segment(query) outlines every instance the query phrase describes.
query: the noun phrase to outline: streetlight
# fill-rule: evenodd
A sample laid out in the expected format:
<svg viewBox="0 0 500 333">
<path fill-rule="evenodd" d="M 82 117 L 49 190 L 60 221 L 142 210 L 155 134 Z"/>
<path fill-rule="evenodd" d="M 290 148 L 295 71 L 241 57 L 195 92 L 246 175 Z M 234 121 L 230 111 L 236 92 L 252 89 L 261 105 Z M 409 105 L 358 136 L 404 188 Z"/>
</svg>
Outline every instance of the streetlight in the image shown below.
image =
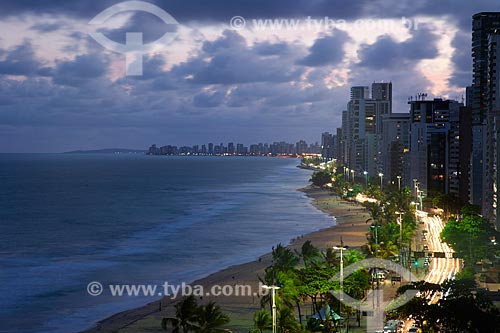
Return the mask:
<svg viewBox="0 0 500 333">
<path fill-rule="evenodd" d="M 399 215 L 398 223 L 400 227 L 400 237 L 399 241 L 400 249 L 400 263 L 401 265 L 403 261 L 402 248 L 402 227 L 403 223 L 402 216 L 403 212 L 396 211 L 395 213 Z"/>
<path fill-rule="evenodd" d="M 415 190 L 415 196 L 418 200 L 417 184 L 418 179 L 417 181 L 417 179 L 413 179 L 414 186 L 413 186 Z"/>
<path fill-rule="evenodd" d="M 370 227 L 370 229 L 374 229 L 375 233 L 375 258 L 379 257 L 378 256 L 378 231 L 377 231 L 380 226 L 376 224 L 378 223 L 377 222 L 373 220 L 374 222 Z M 377 290 L 379 289 L 379 280 L 377 267 L 375 265 L 374 270 L 376 280 Z M 377 295 L 377 308 L 379 307 L 379 303 L 378 292 Z"/>
<path fill-rule="evenodd" d="M 401 176 L 398 175 L 397 177 L 398 181 L 398 191 L 401 191 Z"/>
<path fill-rule="evenodd" d="M 271 285 L 273 286 L 262 285 L 262 288 L 269 290 L 272 290 L 272 332 L 275 333 L 276 333 L 277 322 L 275 297 L 275 291 L 281 288 L 279 286 Z"/>
<path fill-rule="evenodd" d="M 368 173 L 369 172 L 365 171 L 362 173 L 365 175 L 366 189 L 368 188 Z"/>
<path fill-rule="evenodd" d="M 417 192 L 420 204 L 420 209 L 423 210 L 422 196 L 423 190 L 422 192 L 419 188 Z M 421 185 L 418 182 L 417 186 Z"/>
<path fill-rule="evenodd" d="M 334 245 L 333 250 L 340 250 L 340 290 L 339 294 L 340 306 L 340 314 L 342 317 L 342 312 L 343 292 L 343 277 L 344 279 L 343 272 L 343 251 L 348 249 L 343 246 L 343 241 L 341 237 L 341 245 L 339 246 L 335 246 Z"/>
<path fill-rule="evenodd" d="M 353 169 L 351 169 L 352 177 L 352 181 L 354 185 L 355 180 L 355 176 L 354 178 L 355 174 L 355 170 Z"/>
<path fill-rule="evenodd" d="M 344 173 L 345 181 L 347 182 L 349 178 L 349 170 L 350 172 L 349 168 L 346 167 L 345 170 L 345 175 Z"/>
<path fill-rule="evenodd" d="M 383 173 L 380 173 L 378 174 L 380 178 L 380 188 L 382 192 L 383 180 Z"/>
</svg>

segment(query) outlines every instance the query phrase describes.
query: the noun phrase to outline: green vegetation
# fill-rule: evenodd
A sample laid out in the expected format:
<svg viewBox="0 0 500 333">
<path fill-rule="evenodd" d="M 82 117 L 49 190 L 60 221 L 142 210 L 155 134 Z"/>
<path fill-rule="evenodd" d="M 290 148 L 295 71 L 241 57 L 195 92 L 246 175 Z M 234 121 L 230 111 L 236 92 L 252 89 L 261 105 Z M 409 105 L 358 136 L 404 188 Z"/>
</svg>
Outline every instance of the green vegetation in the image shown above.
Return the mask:
<svg viewBox="0 0 500 333">
<path fill-rule="evenodd" d="M 369 221 L 373 227 L 368 236 L 368 243 L 363 249 L 367 255 L 375 256 L 375 248 L 378 247 L 377 255 L 382 258 L 390 258 L 401 252 L 399 247 L 404 246 L 409 247 L 412 236 L 416 230 L 415 211 L 415 207 L 412 203 L 412 199 L 411 191 L 408 187 L 404 187 L 399 190 L 393 186 L 386 186 L 382 189 L 378 183 L 374 184 L 370 183 L 368 179 L 363 176 L 357 178 L 360 184 L 353 184 L 347 180 L 352 180 L 349 174 L 344 174 L 345 167 L 339 166 L 330 171 L 317 171 L 312 174 L 311 181 L 318 186 L 323 186 L 327 183 L 332 182 L 331 190 L 338 195 L 347 199 L 354 197 L 359 193 L 363 191 L 369 197 L 378 201 L 376 202 L 366 202 L 362 204 L 368 211 L 371 217 Z M 398 223 L 399 213 L 401 213 L 402 222 L 402 226 Z M 375 235 L 375 225 L 377 229 L 377 235 Z M 376 245 L 378 239 L 378 246 Z"/>
<path fill-rule="evenodd" d="M 496 251 L 496 247 L 491 240 L 496 240 L 498 234 L 494 229 L 489 220 L 479 215 L 477 208 L 471 205 L 467 205 L 462 210 L 462 215 L 458 217 L 450 217 L 447 223 L 443 229 L 440 236 L 442 240 L 450 245 L 454 250 L 458 256 L 465 259 L 465 263 L 469 266 L 481 259 L 492 258 Z"/>
<path fill-rule="evenodd" d="M 500 332 L 499 311 L 488 298 L 485 290 L 478 287 L 474 279 L 457 279 L 446 281 L 441 285 L 427 283 L 422 281 L 398 288 L 398 295 L 403 294 L 406 290 L 413 289 L 419 290 L 420 294 L 409 302 L 391 313 L 390 316 L 405 318 L 410 316 L 421 321 L 423 325 L 424 332 L 480 332 L 491 333 Z M 444 293 L 447 297 L 441 298 L 436 304 L 429 304 L 429 298 L 436 293 Z"/>
<path fill-rule="evenodd" d="M 318 165 L 325 161 L 320 157 L 305 157 L 300 161 L 305 165 L 310 165 L 308 164 Z"/>
<path fill-rule="evenodd" d="M 421 320 L 424 332 L 500 332 L 500 313 L 488 298 L 486 291 L 477 287 L 473 265 L 478 260 L 488 258 L 493 259 L 498 253 L 495 242 L 498 235 L 488 220 L 482 217 L 476 206 L 466 205 L 460 210 L 460 203 L 454 196 L 437 194 L 432 198 L 427 198 L 426 203 L 435 207 L 443 208 L 445 215 L 450 217 L 440 236 L 442 240 L 448 243 L 460 257 L 464 258 L 466 265 L 454 280 L 449 280 L 441 285 L 432 284 L 422 281 L 403 286 L 398 289 L 397 296 L 409 289 L 417 289 L 420 293 L 408 303 L 389 314 L 395 318 L 413 318 Z M 339 282 L 333 280 L 340 267 L 340 253 L 330 248 L 323 252 L 307 240 L 299 250 L 294 251 L 280 244 L 272 249 L 272 264 L 265 269 L 264 277 L 258 278 L 267 285 L 276 285 L 281 288 L 275 293 L 277 310 L 277 327 L 279 333 L 320 332 L 339 332 L 340 317 L 347 318 L 356 316 L 359 322 L 360 314 L 356 309 L 343 305 L 332 295 L 332 291 L 340 289 Z M 406 187 L 399 189 L 392 186 L 381 187 L 378 183 L 372 184 L 365 177 L 358 177 L 359 184 L 355 184 L 348 174 L 342 174 L 343 167 L 314 171 L 310 180 L 314 185 L 322 187 L 331 182 L 331 191 L 349 200 L 361 192 L 373 200 L 362 203 L 371 217 L 367 220 L 367 244 L 360 250 L 346 250 L 343 254 L 344 265 L 348 266 L 369 256 L 395 260 L 401 251 L 400 247 L 409 248 L 416 229 L 415 207 L 410 189 Z M 192 332 L 215 333 L 222 332 L 229 319 L 213 301 L 203 306 L 198 305 L 195 298 L 191 295 L 175 305 L 175 316 L 162 319 L 163 329 L 171 328 L 173 333 L 187 333 Z M 359 270 L 344 278 L 343 291 L 355 299 L 363 299 L 372 285 L 372 277 L 367 270 Z M 252 333 L 261 333 L 272 328 L 272 300 L 271 293 L 261 298 L 261 309 L 254 313 L 254 328 Z M 304 159 L 303 163 L 321 165 L 322 159 Z M 410 250 L 405 253 L 409 256 L 402 259 L 409 265 Z M 304 312 L 315 314 L 305 318 Z M 435 297 L 437 304 L 429 301 Z M 435 295 L 445 296 L 436 299 Z"/>
<path fill-rule="evenodd" d="M 186 297 L 175 305 L 175 317 L 167 317 L 162 319 L 161 325 L 164 330 L 167 330 L 170 325 L 172 329 L 172 333 L 180 333 L 182 328 L 183 333 L 193 332 L 198 333 L 215 333 L 226 332 L 227 330 L 220 328 L 229 323 L 229 317 L 221 311 L 220 307 L 213 302 L 209 302 L 205 305 L 198 306 L 195 296 L 190 296 Z"/>
<path fill-rule="evenodd" d="M 451 194 L 447 194 L 441 193 L 442 194 L 438 194 L 432 198 L 432 205 L 435 207 L 443 208 L 445 216 L 449 215 L 450 214 L 458 214 L 463 205 L 463 203 L 455 196 Z"/>
<path fill-rule="evenodd" d="M 375 249 L 378 237 L 378 257 L 389 259 L 400 252 L 400 246 L 408 245 L 416 228 L 415 213 L 415 209 L 411 202 L 411 195 L 410 190 L 406 187 L 398 191 L 381 192 L 379 187 L 370 186 L 367 190 L 367 195 L 378 200 L 375 202 L 366 202 L 362 205 L 368 210 L 371 218 L 367 222 L 371 222 L 372 226 L 368 239 L 368 243 L 364 249 L 368 255 L 375 255 Z M 397 222 L 401 212 L 402 226 Z M 377 232 L 375 235 L 375 228 L 377 228 Z"/>
<path fill-rule="evenodd" d="M 339 290 L 340 284 L 331 279 L 338 273 L 340 266 L 340 254 L 329 248 L 325 253 L 314 247 L 310 241 L 306 241 L 299 251 L 293 251 L 279 244 L 272 250 L 273 264 L 266 268 L 262 282 L 268 285 L 279 285 L 280 289 L 276 294 L 276 301 L 278 313 L 278 326 L 281 332 L 302 332 L 305 328 L 310 330 L 320 327 L 323 332 L 337 332 L 338 323 L 330 316 L 317 316 L 320 318 L 304 320 L 302 306 L 310 306 L 313 314 L 325 313 L 325 309 L 334 309 L 338 313 L 343 316 L 349 316 L 354 310 L 344 306 L 340 314 L 340 302 L 331 294 L 331 290 Z M 370 287 L 370 274 L 363 269 L 345 278 L 344 283 L 344 292 L 358 299 L 363 298 Z M 259 331 L 265 329 L 269 323 L 267 317 L 271 310 L 271 295 L 266 295 L 261 300 L 262 310 L 257 311 L 254 316 L 255 329 Z M 345 250 L 344 255 L 344 265 L 349 265 L 365 258 L 360 252 L 355 250 Z M 295 318 L 298 313 L 298 322 Z"/>
<path fill-rule="evenodd" d="M 315 171 L 312 175 L 310 181 L 315 185 L 321 187 L 325 186 L 326 184 L 331 182 L 331 175 L 329 172 L 322 170 L 318 171 Z"/>
<path fill-rule="evenodd" d="M 270 329 L 272 328 L 272 317 L 270 312 L 264 309 L 262 309 L 254 313 L 254 325 L 255 329 L 254 332 L 258 332 L 263 333 L 263 330 Z"/>
</svg>

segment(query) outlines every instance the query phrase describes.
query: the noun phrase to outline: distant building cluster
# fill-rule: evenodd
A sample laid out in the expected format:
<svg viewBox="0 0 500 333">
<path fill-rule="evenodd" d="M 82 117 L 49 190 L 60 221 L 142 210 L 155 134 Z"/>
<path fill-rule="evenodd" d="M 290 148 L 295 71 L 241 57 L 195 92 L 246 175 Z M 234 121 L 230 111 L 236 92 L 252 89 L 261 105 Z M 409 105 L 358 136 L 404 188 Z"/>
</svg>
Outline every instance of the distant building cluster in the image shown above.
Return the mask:
<svg viewBox="0 0 500 333">
<path fill-rule="evenodd" d="M 346 166 L 353 175 L 362 178 L 369 178 L 377 183 L 407 186 L 413 190 L 415 195 L 435 195 L 441 193 L 449 193 L 465 201 L 469 201 L 469 182 L 471 135 L 471 110 L 456 100 L 428 99 L 424 92 L 408 98 L 409 113 L 392 113 L 392 83 L 373 83 L 371 87 L 358 86 L 351 88 L 351 98 L 342 114 L 342 127 L 337 129 L 337 134 L 322 133 L 323 157 L 327 159 L 336 159 L 338 163 Z"/>
<path fill-rule="evenodd" d="M 226 145 L 222 143 L 218 145 L 211 143 L 201 145 L 187 146 L 180 147 L 169 145 L 158 147 L 154 144 L 148 149 L 148 155 L 196 155 L 219 156 L 276 156 L 280 155 L 293 156 L 320 155 L 321 149 L 318 142 L 308 145 L 306 141 L 301 140 L 294 144 L 283 142 L 275 142 L 271 144 L 265 143 L 252 144 L 248 146 L 239 143 L 235 144 L 231 142 Z"/>
<path fill-rule="evenodd" d="M 452 194 L 462 201 L 479 205 L 484 216 L 495 221 L 500 231 L 500 206 L 497 202 L 497 190 L 500 186 L 500 113 L 500 16 L 500 12 L 483 12 L 473 16 L 472 42 L 473 76 L 472 85 L 466 88 L 466 101 L 446 100 L 440 98 L 428 99 L 424 92 L 408 98 L 409 113 L 392 113 L 392 83 L 373 83 L 371 87 L 363 86 L 352 87 L 350 100 L 342 114 L 342 125 L 334 134 L 322 133 L 321 150 L 323 159 L 335 159 L 357 177 L 372 178 L 383 184 L 389 183 L 409 186 L 415 195 L 435 195 L 441 193 Z"/>
</svg>

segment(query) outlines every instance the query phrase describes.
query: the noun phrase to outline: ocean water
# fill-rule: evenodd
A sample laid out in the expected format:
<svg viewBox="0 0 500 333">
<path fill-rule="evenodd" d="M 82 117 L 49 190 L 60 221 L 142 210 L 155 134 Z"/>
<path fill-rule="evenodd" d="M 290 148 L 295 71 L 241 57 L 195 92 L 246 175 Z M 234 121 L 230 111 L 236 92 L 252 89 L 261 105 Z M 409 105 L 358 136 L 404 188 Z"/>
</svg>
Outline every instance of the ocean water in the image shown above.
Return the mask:
<svg viewBox="0 0 500 333">
<path fill-rule="evenodd" d="M 97 321 L 117 312 L 140 306 L 157 299 L 149 297 L 112 297 L 105 294 L 95 297 L 89 295 L 86 289 L 89 282 L 132 284 L 153 284 L 190 282 L 231 265 L 254 260 L 280 242 L 286 244 L 292 237 L 333 225 L 334 220 L 311 206 L 307 197 L 296 189 L 307 185 L 311 172 L 297 168 L 298 159 L 237 157 L 159 157 L 131 155 L 2 154 L 0 162 L 0 332 L 76 332 L 91 327 Z"/>
</svg>

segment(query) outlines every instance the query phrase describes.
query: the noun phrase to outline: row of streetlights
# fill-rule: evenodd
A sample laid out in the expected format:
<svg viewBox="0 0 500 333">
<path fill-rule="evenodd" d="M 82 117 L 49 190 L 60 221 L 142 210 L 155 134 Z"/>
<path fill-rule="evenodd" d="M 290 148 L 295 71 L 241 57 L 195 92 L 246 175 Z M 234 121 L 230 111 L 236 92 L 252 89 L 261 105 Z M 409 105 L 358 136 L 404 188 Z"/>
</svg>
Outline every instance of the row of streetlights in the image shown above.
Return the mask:
<svg viewBox="0 0 500 333">
<path fill-rule="evenodd" d="M 355 170 L 353 169 L 349 169 L 349 168 L 345 166 L 343 167 L 344 171 L 344 180 L 347 182 L 352 181 L 353 184 L 355 180 Z M 349 175 L 350 173 L 351 177 Z"/>
<path fill-rule="evenodd" d="M 352 174 L 352 181 L 354 184 L 355 178 L 355 170 L 353 169 L 348 169 L 350 168 L 344 166 L 344 177 L 345 181 L 350 181 L 349 172 Z M 365 176 L 365 185 L 367 189 L 368 187 L 368 173 L 367 171 L 363 171 L 363 175 Z M 379 173 L 378 175 L 380 178 L 380 188 L 382 191 L 383 187 L 383 173 Z M 401 176 L 398 176 L 398 177 L 399 189 L 400 187 L 400 180 Z"/>
<path fill-rule="evenodd" d="M 354 184 L 355 178 L 355 170 L 353 169 L 349 169 L 349 168 L 345 166 L 343 167 L 344 171 L 344 177 L 345 181 L 352 181 Z M 418 188 L 419 184 L 417 179 L 413 179 L 414 185 L 414 187 L 416 191 L 416 195 L 417 199 L 419 197 L 419 193 L 421 193 Z M 380 172 L 378 175 L 380 178 L 380 189 L 383 190 L 383 178 L 384 174 Z M 363 175 L 365 176 L 365 187 L 368 188 L 368 173 L 367 171 L 363 171 Z M 401 182 L 402 176 L 398 175 L 399 176 L 396 176 L 398 184 L 398 191 L 401 191 Z M 348 175 L 351 174 L 351 176 Z M 420 199 L 421 201 L 421 196 Z"/>
</svg>

